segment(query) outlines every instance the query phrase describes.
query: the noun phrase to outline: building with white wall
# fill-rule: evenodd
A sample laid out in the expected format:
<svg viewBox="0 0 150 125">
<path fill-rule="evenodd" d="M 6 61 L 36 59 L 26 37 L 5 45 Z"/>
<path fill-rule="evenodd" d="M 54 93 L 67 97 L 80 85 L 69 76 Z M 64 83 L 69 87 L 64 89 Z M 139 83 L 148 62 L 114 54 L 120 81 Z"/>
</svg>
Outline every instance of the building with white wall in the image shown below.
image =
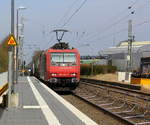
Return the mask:
<svg viewBox="0 0 150 125">
<path fill-rule="evenodd" d="M 128 41 L 124 41 L 120 42 L 116 47 L 111 47 L 101 52 L 103 56 L 108 56 L 109 62 L 111 62 L 112 65 L 117 67 L 118 70 L 122 71 L 126 71 L 127 66 L 127 62 L 128 48 Z M 137 70 L 136 71 L 140 69 L 141 58 L 144 57 L 150 57 L 150 41 L 134 41 L 132 44 L 132 64 L 133 70 Z"/>
</svg>

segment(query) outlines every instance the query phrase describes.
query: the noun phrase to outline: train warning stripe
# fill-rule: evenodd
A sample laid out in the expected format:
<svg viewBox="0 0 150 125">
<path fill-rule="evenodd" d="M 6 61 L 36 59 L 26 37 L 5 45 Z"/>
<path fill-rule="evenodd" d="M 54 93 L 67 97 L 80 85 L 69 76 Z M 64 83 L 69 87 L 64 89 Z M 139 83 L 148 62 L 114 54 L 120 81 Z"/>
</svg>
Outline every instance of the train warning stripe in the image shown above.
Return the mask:
<svg viewBox="0 0 150 125">
<path fill-rule="evenodd" d="M 6 84 L 2 87 L 0 89 L 0 97 L 8 88 L 8 83 Z"/>
</svg>

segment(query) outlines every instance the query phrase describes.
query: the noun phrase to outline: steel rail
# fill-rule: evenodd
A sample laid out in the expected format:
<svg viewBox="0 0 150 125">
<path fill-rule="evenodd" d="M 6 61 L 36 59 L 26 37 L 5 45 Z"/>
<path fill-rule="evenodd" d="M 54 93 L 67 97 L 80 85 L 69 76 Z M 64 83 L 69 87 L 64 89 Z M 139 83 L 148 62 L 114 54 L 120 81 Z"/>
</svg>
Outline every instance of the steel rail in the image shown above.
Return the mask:
<svg viewBox="0 0 150 125">
<path fill-rule="evenodd" d="M 144 94 L 140 92 L 141 93 L 138 93 L 129 89 L 123 89 L 125 88 L 122 89 L 123 91 L 120 90 L 120 86 L 119 88 L 117 87 L 112 87 L 112 85 L 111 88 L 116 89 L 118 90 L 111 90 L 111 89 L 108 91 L 113 92 L 117 92 L 117 93 L 126 95 L 131 97 L 135 97 L 139 99 L 145 100 L 146 101 L 150 101 L 150 97 L 145 98 L 147 97 L 143 97 L 135 95 L 133 94 L 139 94 L 144 96 L 149 96 L 147 94 L 145 95 L 145 92 Z M 85 84 L 91 86 L 103 89 L 106 89 L 111 86 L 108 86 L 106 84 L 105 88 L 103 88 L 105 87 L 101 88 L 101 83 L 100 85 L 94 84 L 88 83 L 90 82 L 86 83 L 88 82 L 80 82 L 81 84 Z"/>
<path fill-rule="evenodd" d="M 128 124 L 133 125 L 139 125 L 150 124 L 150 121 L 145 121 L 145 116 L 147 116 L 147 110 L 149 113 L 150 107 L 147 105 L 143 105 L 143 100 L 144 101 L 147 101 L 144 104 L 149 104 L 150 102 L 150 94 L 148 93 L 143 92 L 126 88 L 115 85 L 111 85 L 111 82 L 107 84 L 103 83 L 103 81 L 87 79 L 81 79 L 81 80 L 80 84 L 87 85 L 87 86 L 96 87 L 102 90 L 96 94 L 97 91 L 94 89 L 82 86 L 77 88 L 80 91 L 74 91 L 77 93 L 73 93 L 73 95 L 92 105 L 97 108 L 102 110 L 118 118 Z M 111 94 L 112 91 L 114 94 L 119 93 L 117 94 L 122 94 L 125 98 L 114 98 Z M 102 94 L 102 97 L 108 96 L 108 100 L 110 101 L 106 102 L 106 99 L 99 100 L 98 97 L 99 97 L 98 94 Z M 139 118 L 140 116 L 141 122 L 138 123 L 138 121 L 134 121 L 133 122 L 134 118 Z M 141 113 L 139 110 L 136 110 L 140 108 L 144 110 Z M 119 106 L 118 107 L 117 102 L 119 102 L 119 99 L 121 101 Z M 98 103 L 99 101 L 104 102 L 105 100 L 105 103 L 101 103 L 101 104 Z M 119 112 L 117 111 L 116 113 L 115 109 L 121 110 Z M 126 96 L 130 97 L 132 98 L 124 99 L 127 97 Z M 135 114 L 130 115 L 128 114 L 133 113 Z M 90 92 L 90 96 L 89 94 L 88 96 L 89 90 Z M 135 113 L 138 111 L 139 113 L 140 114 Z M 106 93 L 102 93 L 105 91 L 106 91 Z M 126 110 L 126 106 L 128 107 Z M 123 116 L 123 114 L 125 115 L 127 116 Z M 79 94 L 82 93 L 82 95 Z M 93 92 L 93 95 L 91 95 L 92 94 Z M 94 101 L 97 100 L 96 102 Z M 118 84 L 117 82 L 116 84 Z M 108 107 L 109 106 L 111 107 Z"/>
<path fill-rule="evenodd" d="M 85 99 L 78 95 L 74 93 L 72 94 L 77 97 L 87 103 L 97 108 L 98 109 L 102 110 L 102 111 L 106 112 L 114 117 L 115 117 L 120 120 L 122 121 L 123 119 L 123 123 L 124 122 L 129 125 L 135 125 L 135 123 L 124 118 L 120 116 L 119 115 L 112 112 L 108 110 L 107 109 L 97 105 L 94 103 Z"/>
<path fill-rule="evenodd" d="M 81 78 L 81 82 L 84 82 L 93 83 L 93 84 L 102 86 L 114 88 L 122 90 L 129 92 L 134 92 L 132 93 L 140 94 L 146 96 L 150 96 L 150 93 L 142 92 L 140 89 L 142 88 L 139 86 L 132 85 L 126 84 L 122 84 L 115 82 L 110 82 L 101 80 L 89 79 Z M 137 89 L 138 90 L 133 90 L 133 89 Z"/>
</svg>

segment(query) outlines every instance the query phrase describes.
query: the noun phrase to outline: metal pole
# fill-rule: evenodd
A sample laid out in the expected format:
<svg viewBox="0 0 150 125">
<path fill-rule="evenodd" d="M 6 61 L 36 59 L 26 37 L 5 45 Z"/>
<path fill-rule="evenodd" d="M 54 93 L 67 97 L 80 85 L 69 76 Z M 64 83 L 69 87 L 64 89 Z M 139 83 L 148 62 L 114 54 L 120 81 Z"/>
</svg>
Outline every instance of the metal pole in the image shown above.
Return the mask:
<svg viewBox="0 0 150 125">
<path fill-rule="evenodd" d="M 18 65 L 17 61 L 18 47 L 16 45 L 14 48 L 14 84 L 18 83 L 17 82 L 17 78 L 18 80 L 17 76 L 18 72 L 17 74 L 18 67 L 17 69 L 17 63 Z M 18 42 L 18 10 L 17 12 L 17 23 L 16 32 L 17 44 Z"/>
<path fill-rule="evenodd" d="M 91 65 L 91 75 L 93 76 L 94 64 L 94 62 L 92 62 Z"/>
<path fill-rule="evenodd" d="M 23 56 L 23 49 L 24 35 L 24 18 L 22 16 L 21 21 L 21 26 L 20 33 L 21 37 L 20 41 L 21 55 L 22 56 L 21 59 L 22 69 L 24 72 L 23 62 L 24 61 Z M 24 73 L 22 74 L 24 77 Z"/>
<path fill-rule="evenodd" d="M 11 0 L 11 33 L 12 35 L 15 35 L 15 0 Z M 13 55 L 14 57 L 12 58 L 12 62 L 14 64 L 12 68 L 13 71 L 12 72 L 14 72 L 12 75 L 12 79 L 14 79 L 12 80 L 13 83 L 12 83 L 12 90 L 11 91 L 14 92 L 14 85 L 13 85 L 14 84 L 14 80 L 15 80 L 15 71 L 16 69 L 15 69 L 15 60 L 14 60 L 15 59 L 15 53 L 16 53 L 15 47 L 14 46 L 12 51 L 14 51 Z M 13 59 L 14 58 L 14 59 Z"/>
<path fill-rule="evenodd" d="M 8 108 L 12 107 L 11 106 L 11 95 L 12 91 L 13 79 L 13 65 L 12 67 L 13 61 L 13 47 L 10 46 L 8 52 L 9 59 L 8 70 L 8 89 L 9 87 L 8 94 Z M 15 35 L 14 34 L 14 0 L 11 0 L 11 34 Z"/>
<path fill-rule="evenodd" d="M 132 73 L 132 44 L 133 40 L 132 29 L 132 20 L 129 20 L 128 25 L 128 71 L 131 71 Z"/>
<path fill-rule="evenodd" d="M 14 8 L 15 4 L 14 0 L 11 0 L 11 34 L 15 35 L 14 34 L 14 25 L 15 27 L 14 21 L 15 23 L 14 18 L 14 13 L 15 9 L 14 11 L 15 6 Z"/>
<path fill-rule="evenodd" d="M 17 51 L 16 56 L 17 54 L 16 58 L 17 62 L 16 60 L 17 65 L 16 68 L 17 68 L 16 77 L 17 75 L 16 79 L 16 83 L 18 83 L 18 73 L 19 75 L 18 70 L 22 68 L 18 66 L 22 65 L 21 64 L 20 62 L 21 58 L 21 53 L 22 43 L 21 42 L 22 38 L 19 36 L 19 11 L 22 10 L 27 9 L 24 7 L 19 7 L 17 10 L 17 17 L 16 30 L 17 28 L 16 32 L 16 36 L 18 44 L 17 49 Z M 22 26 L 23 28 L 23 22 L 21 18 L 22 24 Z M 21 34 L 20 35 L 22 35 L 22 28 L 20 29 L 21 30 Z"/>
<path fill-rule="evenodd" d="M 18 32 L 19 28 L 18 30 L 19 27 L 18 25 L 19 23 L 19 9 L 17 9 L 17 14 L 16 27 L 16 33 L 17 43 L 19 40 L 19 36 Z"/>
<path fill-rule="evenodd" d="M 18 59 L 19 57 L 18 56 L 20 43 L 19 42 L 19 31 L 18 33 L 19 29 L 18 30 L 19 26 L 19 9 L 17 9 L 17 14 L 16 27 L 16 35 L 18 46 L 16 46 L 16 85 L 18 82 L 18 74 L 19 64 Z"/>
<path fill-rule="evenodd" d="M 15 85 L 17 83 L 16 79 L 17 81 L 17 46 L 14 46 L 14 83 Z"/>
<path fill-rule="evenodd" d="M 8 86 L 9 84 L 8 89 L 9 89 L 8 94 L 8 108 L 12 107 L 11 106 L 11 99 L 12 87 L 13 81 L 12 76 L 13 78 L 12 71 L 13 73 L 12 67 L 13 69 L 12 63 L 13 59 L 12 61 L 13 57 L 12 59 L 13 54 L 12 47 L 8 48 L 10 49 L 8 53 L 9 58 L 8 71 L 8 84 L 9 82 Z"/>
</svg>

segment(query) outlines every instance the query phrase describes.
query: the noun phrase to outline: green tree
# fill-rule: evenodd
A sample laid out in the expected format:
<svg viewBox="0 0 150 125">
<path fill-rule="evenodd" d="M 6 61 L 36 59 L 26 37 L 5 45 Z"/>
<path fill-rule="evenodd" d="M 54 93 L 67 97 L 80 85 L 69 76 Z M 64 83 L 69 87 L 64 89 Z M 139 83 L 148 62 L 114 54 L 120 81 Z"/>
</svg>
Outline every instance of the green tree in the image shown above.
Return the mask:
<svg viewBox="0 0 150 125">
<path fill-rule="evenodd" d="M 8 67 L 8 51 L 7 38 L 9 37 L 7 37 L 0 42 L 1 43 L 0 46 L 0 73 L 3 72 L 7 71 Z"/>
</svg>

